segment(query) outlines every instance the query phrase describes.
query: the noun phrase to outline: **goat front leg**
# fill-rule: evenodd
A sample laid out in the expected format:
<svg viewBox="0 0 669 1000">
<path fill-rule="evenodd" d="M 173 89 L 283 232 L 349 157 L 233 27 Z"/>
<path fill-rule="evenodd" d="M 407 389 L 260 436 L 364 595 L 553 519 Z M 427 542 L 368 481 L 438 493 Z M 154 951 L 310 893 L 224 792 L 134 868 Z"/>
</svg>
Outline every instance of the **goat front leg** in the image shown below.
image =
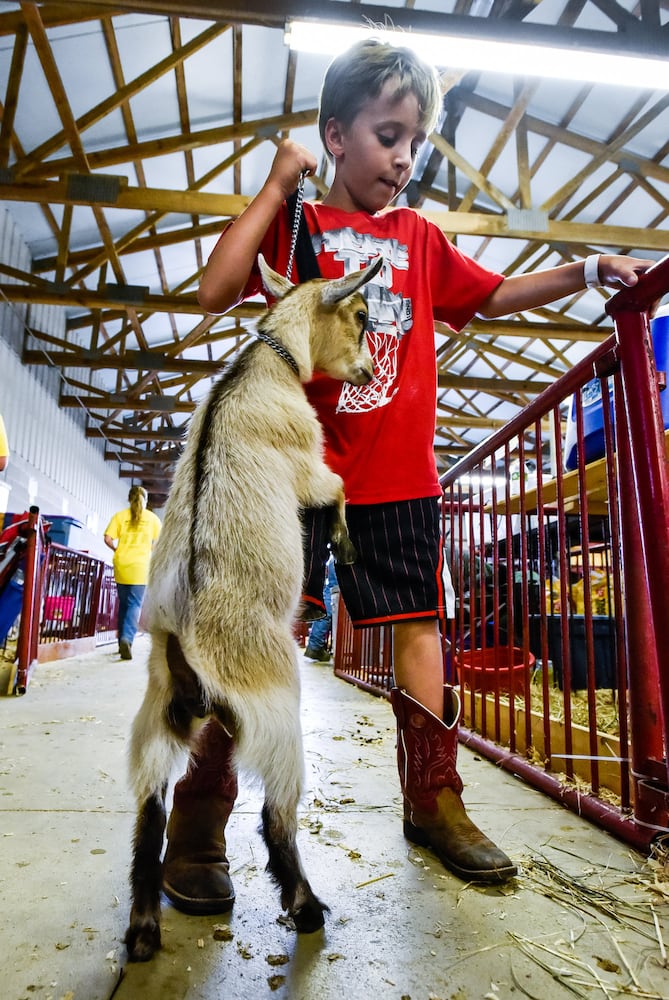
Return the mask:
<svg viewBox="0 0 669 1000">
<path fill-rule="evenodd" d="M 331 471 L 327 466 L 323 465 L 316 468 L 309 495 L 301 499 L 302 506 L 328 507 L 330 516 L 329 529 L 329 535 L 333 553 L 337 562 L 346 565 L 354 563 L 357 558 L 357 552 L 350 538 L 346 521 L 344 488 L 341 477 Z"/>
<path fill-rule="evenodd" d="M 141 805 L 138 811 L 135 829 L 133 857 L 131 872 L 132 906 L 129 924 L 125 939 L 129 960 L 134 961 L 149 961 L 161 946 L 160 919 L 160 896 L 162 881 L 162 867 L 160 859 L 166 821 L 165 799 L 166 789 L 165 784 L 160 791 L 148 797 Z"/>
<path fill-rule="evenodd" d="M 337 562 L 343 565 L 353 564 L 357 558 L 357 552 L 350 538 L 346 521 L 343 489 L 336 504 L 331 507 L 331 516 L 329 532 L 333 554 Z"/>
</svg>

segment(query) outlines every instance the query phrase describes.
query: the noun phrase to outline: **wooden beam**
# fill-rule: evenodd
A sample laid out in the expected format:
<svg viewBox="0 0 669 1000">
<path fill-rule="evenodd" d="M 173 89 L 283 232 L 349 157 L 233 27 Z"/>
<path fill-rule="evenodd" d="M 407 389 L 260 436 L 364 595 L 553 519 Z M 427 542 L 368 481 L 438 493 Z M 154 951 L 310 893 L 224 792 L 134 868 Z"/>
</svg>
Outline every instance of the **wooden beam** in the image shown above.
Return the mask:
<svg viewBox="0 0 669 1000">
<path fill-rule="evenodd" d="M 189 243 L 196 239 L 220 235 L 226 220 L 217 220 L 210 222 L 187 226 L 172 230 L 160 230 L 148 236 L 136 238 L 128 246 L 122 241 L 116 240 L 116 249 L 119 256 L 151 250 L 160 249 L 167 246 L 171 247 L 181 243 Z M 98 245 L 86 249 L 69 252 L 68 261 L 71 267 L 83 266 L 94 260 L 102 248 Z M 33 275 L 53 271 L 57 263 L 57 257 L 52 255 L 33 259 Z"/>
<path fill-rule="evenodd" d="M 181 65 L 183 61 L 216 38 L 226 28 L 218 24 L 208 28 L 185 45 L 171 52 L 169 56 L 159 62 L 127 84 L 116 86 L 112 95 L 89 110 L 76 120 L 76 127 L 80 134 L 128 102 L 130 98 L 149 86 L 166 73 Z M 32 166 L 39 170 L 41 164 L 68 142 L 66 131 L 62 129 L 15 163 L 12 168 L 15 176 L 19 176 Z"/>
<path fill-rule="evenodd" d="M 85 438 L 96 439 L 103 438 L 111 441 L 115 440 L 158 441 L 179 441 L 183 439 L 185 432 L 185 428 L 166 427 L 155 429 L 146 429 L 96 428 L 88 427 L 85 432 Z"/>
<path fill-rule="evenodd" d="M 87 156 L 91 170 L 102 170 L 115 165 L 152 158 L 174 152 L 181 152 L 255 136 L 259 134 L 268 138 L 278 132 L 313 124 L 317 121 L 319 111 L 315 108 L 288 114 L 243 121 L 229 125 L 221 125 L 214 128 L 191 132 L 186 135 L 165 136 L 157 139 L 129 143 L 104 150 L 91 151 Z M 55 175 L 60 176 L 77 171 L 78 163 L 74 157 L 69 156 L 42 163 L 35 164 L 25 171 L 23 177 L 28 180 L 37 180 Z"/>
<path fill-rule="evenodd" d="M 439 373 L 438 378 L 438 388 L 443 389 L 458 389 L 464 391 L 481 391 L 495 394 L 504 393 L 519 394 L 535 396 L 553 384 L 553 382 L 539 382 L 532 378 L 515 380 L 496 377 L 478 377 L 459 375 L 448 373 Z"/>
<path fill-rule="evenodd" d="M 493 214 L 431 210 L 424 209 L 420 212 L 448 235 L 463 235 L 532 240 L 544 244 L 560 244 L 577 247 L 599 246 L 612 248 L 631 247 L 665 252 L 669 251 L 669 231 L 604 224 L 582 223 L 550 219 L 546 220 L 546 228 L 540 230 L 511 225 L 506 213 Z M 220 194 L 196 191 L 175 191 L 119 185 L 118 189 L 100 192 L 94 204 L 125 209 L 236 218 L 252 200 L 249 196 Z M 90 205 L 92 201 L 67 180 L 3 183 L 0 179 L 0 200 L 54 204 Z"/>
<path fill-rule="evenodd" d="M 129 369 L 153 372 L 176 372 L 188 374 L 199 373 L 203 375 L 214 375 L 217 370 L 216 363 L 208 360 L 182 359 L 158 352 L 146 351 L 125 351 L 121 354 L 110 354 L 100 351 L 75 350 L 71 351 L 48 351 L 48 356 L 42 351 L 25 349 L 22 356 L 24 363 L 36 365 L 52 365 L 64 369 L 73 367 L 88 368 L 95 370 L 107 369 L 123 371 Z"/>
<path fill-rule="evenodd" d="M 5 169 L 9 164 L 11 145 L 14 129 L 15 116 L 18 103 L 20 82 L 22 77 L 28 40 L 28 30 L 24 23 L 17 30 L 12 51 L 12 58 L 8 82 L 7 83 L 5 101 L 0 129 L 0 168 Z"/>
<path fill-rule="evenodd" d="M 75 289 L 66 286 L 46 285 L 34 286 L 0 283 L 0 297 L 9 302 L 37 303 L 67 307 L 79 307 L 92 310 L 105 309 L 116 310 L 117 316 L 126 315 L 127 307 L 154 312 L 170 312 L 203 316 L 204 312 L 198 303 L 194 293 L 152 295 L 145 289 L 134 286 L 108 285 L 101 290 Z M 90 325 L 92 319 L 88 316 L 86 326 Z"/>
<path fill-rule="evenodd" d="M 112 16 L 123 11 L 108 3 L 64 3 L 57 0 L 48 0 L 41 3 L 42 11 L 42 22 L 46 28 L 63 26 Z M 25 25 L 23 14 L 20 10 L 0 14 L 0 37 L 16 34 L 19 29 Z"/>
<path fill-rule="evenodd" d="M 88 410 L 112 410 L 116 409 L 140 413 L 193 413 L 197 403 L 187 400 L 181 400 L 172 396 L 150 396 L 139 399 L 133 398 L 128 394 L 118 393 L 111 393 L 98 396 L 94 395 L 74 395 L 62 393 L 59 398 L 59 406 L 66 408 L 75 408 L 80 406 Z"/>
<path fill-rule="evenodd" d="M 168 465 L 178 460 L 182 452 L 180 448 L 178 449 L 173 449 L 168 452 L 148 452 L 144 453 L 128 452 L 117 452 L 105 451 L 105 460 L 117 460 L 122 463 L 127 464 L 161 464 Z"/>
<path fill-rule="evenodd" d="M 524 22 L 515 18 L 486 18 L 399 6 L 392 8 L 392 22 L 395 27 L 413 31 L 497 41 L 501 40 L 530 45 L 548 45 L 610 53 L 660 57 L 669 54 L 669 46 L 665 37 L 631 14 L 634 31 L 617 32 Z M 304 19 L 316 22 L 338 22 L 344 24 L 378 23 L 380 15 L 378 5 L 361 3 L 343 3 L 338 0 L 284 0 L 280 5 L 274 0 L 188 0 L 187 4 L 180 0 L 118 0 L 101 5 L 118 11 L 147 12 L 161 15 L 260 25 L 283 30 L 290 19 Z M 73 0 L 70 6 L 89 5 L 88 0 Z M 47 7 L 56 0 L 42 0 L 42 6 Z"/>
</svg>

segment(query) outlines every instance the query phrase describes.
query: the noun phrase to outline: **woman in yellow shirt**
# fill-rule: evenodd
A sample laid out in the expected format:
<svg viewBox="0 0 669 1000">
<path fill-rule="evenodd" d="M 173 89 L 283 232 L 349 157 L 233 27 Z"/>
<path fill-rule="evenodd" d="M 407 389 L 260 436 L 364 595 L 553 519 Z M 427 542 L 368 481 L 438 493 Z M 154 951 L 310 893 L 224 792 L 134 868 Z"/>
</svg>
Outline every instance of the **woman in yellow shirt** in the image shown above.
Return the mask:
<svg viewBox="0 0 669 1000">
<path fill-rule="evenodd" d="M 0 471 L 4 471 L 6 468 L 9 461 L 9 457 L 10 453 L 8 440 L 4 422 L 1 413 L 0 415 Z"/>
<path fill-rule="evenodd" d="M 148 579 L 150 559 L 153 545 L 160 533 L 161 523 L 158 517 L 146 508 L 148 496 L 146 490 L 140 486 L 132 486 L 128 496 L 130 507 L 113 514 L 104 534 L 104 541 L 114 552 L 113 566 L 118 595 L 118 620 L 117 627 L 120 658 L 127 660 L 132 658 L 132 644 L 138 628 L 139 617 Z"/>
</svg>

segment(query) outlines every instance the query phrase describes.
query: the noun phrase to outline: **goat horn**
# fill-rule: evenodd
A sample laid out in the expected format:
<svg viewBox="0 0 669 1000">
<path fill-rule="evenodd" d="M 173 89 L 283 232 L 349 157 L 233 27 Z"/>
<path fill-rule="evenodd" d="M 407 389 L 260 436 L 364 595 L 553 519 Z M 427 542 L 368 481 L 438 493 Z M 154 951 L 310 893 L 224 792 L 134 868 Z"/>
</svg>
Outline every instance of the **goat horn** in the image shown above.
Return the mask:
<svg viewBox="0 0 669 1000">
<path fill-rule="evenodd" d="M 322 293 L 322 301 L 324 305 L 332 305 L 351 295 L 377 274 L 383 264 L 383 258 L 380 254 L 375 260 L 364 269 L 330 281 L 324 287 Z"/>
<path fill-rule="evenodd" d="M 282 299 L 293 286 L 292 282 L 271 268 L 264 258 L 262 254 L 258 254 L 257 260 L 264 288 L 275 298 Z"/>
</svg>

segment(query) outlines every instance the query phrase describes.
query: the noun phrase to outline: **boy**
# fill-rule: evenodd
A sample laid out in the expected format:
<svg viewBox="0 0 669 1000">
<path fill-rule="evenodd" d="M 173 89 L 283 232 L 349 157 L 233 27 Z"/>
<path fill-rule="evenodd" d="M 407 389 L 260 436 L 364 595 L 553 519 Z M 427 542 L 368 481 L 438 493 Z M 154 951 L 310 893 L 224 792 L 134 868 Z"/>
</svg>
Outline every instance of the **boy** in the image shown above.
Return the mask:
<svg viewBox="0 0 669 1000">
<path fill-rule="evenodd" d="M 459 330 L 476 314 L 491 318 L 545 304 L 596 283 L 633 285 L 652 262 L 605 254 L 540 272 L 506 278 L 483 268 L 456 249 L 436 227 L 407 207 L 384 211 L 408 183 L 417 152 L 434 126 L 442 102 L 436 74 L 410 51 L 369 39 L 352 47 L 329 66 L 322 89 L 319 125 L 323 144 L 335 164 L 335 181 L 320 205 L 304 204 L 304 213 L 322 276 L 330 278 L 364 266 L 381 252 L 385 267 L 367 287 L 370 345 L 375 356 L 375 378 L 368 387 L 343 386 L 317 374 L 307 391 L 325 429 L 327 463 L 344 478 L 349 528 L 359 556 L 354 566 L 338 566 L 339 587 L 354 626 L 393 623 L 395 688 L 391 700 L 398 724 L 398 762 L 405 805 L 404 831 L 409 840 L 432 848 L 445 866 L 465 880 L 500 884 L 517 873 L 512 861 L 469 820 L 460 797 L 462 783 L 456 770 L 458 700 L 444 684 L 439 622 L 445 613 L 439 524 L 439 486 L 433 449 L 437 381 L 433 321 L 437 317 Z M 177 906 L 197 913 L 228 909 L 234 898 L 225 856 L 224 828 L 237 790 L 228 767 L 231 747 L 223 731 L 208 723 L 196 762 L 177 786 L 168 835 L 164 890 Z M 277 271 L 286 273 L 292 230 L 285 203 L 302 173 L 316 171 L 316 156 L 290 139 L 281 143 L 264 186 L 239 219 L 225 230 L 210 258 L 199 288 L 199 302 L 208 312 L 222 313 L 261 288 L 256 265 L 259 250 Z M 318 582 L 308 592 L 318 594 Z"/>
</svg>

